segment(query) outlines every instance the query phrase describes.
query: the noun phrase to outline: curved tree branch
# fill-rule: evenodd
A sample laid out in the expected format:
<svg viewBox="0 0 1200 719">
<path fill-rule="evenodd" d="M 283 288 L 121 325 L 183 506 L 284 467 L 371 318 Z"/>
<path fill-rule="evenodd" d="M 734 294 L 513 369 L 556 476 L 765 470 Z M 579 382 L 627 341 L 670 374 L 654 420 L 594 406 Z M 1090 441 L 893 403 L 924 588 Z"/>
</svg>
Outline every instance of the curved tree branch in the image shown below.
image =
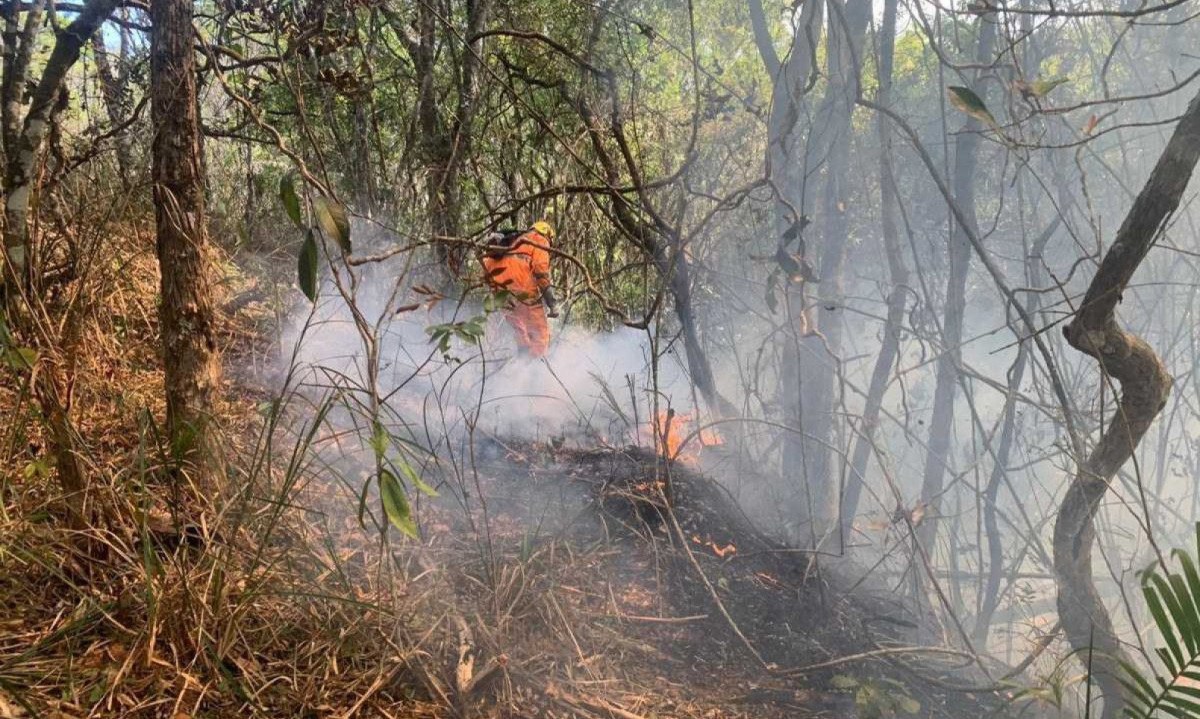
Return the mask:
<svg viewBox="0 0 1200 719">
<path fill-rule="evenodd" d="M 1147 342 L 1117 325 L 1115 310 L 1132 276 L 1179 205 L 1200 155 L 1200 95 L 1195 96 L 1124 221 L 1092 281 L 1074 321 L 1063 330 L 1072 347 L 1099 360 L 1104 376 L 1116 379 L 1122 389 L 1119 407 L 1093 450 L 1081 464 L 1060 505 L 1054 536 L 1054 560 L 1060 618 L 1072 647 L 1081 653 L 1091 652 L 1093 675 L 1104 699 L 1103 719 L 1116 719 L 1124 705 L 1124 690 L 1119 680 L 1122 651 L 1093 579 L 1092 552 L 1095 536 L 1094 519 L 1112 478 L 1129 458 L 1167 399 L 1173 382 L 1163 362 Z"/>
</svg>

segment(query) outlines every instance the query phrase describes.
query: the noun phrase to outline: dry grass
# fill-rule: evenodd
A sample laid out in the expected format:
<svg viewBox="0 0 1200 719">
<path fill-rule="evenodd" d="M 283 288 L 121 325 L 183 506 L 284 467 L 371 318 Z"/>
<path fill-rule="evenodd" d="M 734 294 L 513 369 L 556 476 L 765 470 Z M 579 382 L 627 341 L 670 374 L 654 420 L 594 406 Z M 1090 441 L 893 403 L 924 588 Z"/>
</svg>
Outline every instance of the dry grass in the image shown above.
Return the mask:
<svg viewBox="0 0 1200 719">
<path fill-rule="evenodd" d="M 347 496 L 320 463 L 291 461 L 307 451 L 295 444 L 307 414 L 297 406 L 275 415 L 261 411 L 263 397 L 231 384 L 217 409 L 228 451 L 228 485 L 219 497 L 179 490 L 163 480 L 156 430 L 163 414 L 156 325 L 157 276 L 149 231 L 129 228 L 104 240 L 105 269 L 82 280 L 93 306 L 82 317 L 73 363 L 73 422 L 81 441 L 96 518 L 82 531 L 67 530 L 39 419 L 20 382 L 0 382 L 0 412 L 15 419 L 5 433 L 0 494 L 0 716 L 84 717 L 385 716 L 650 716 L 711 717 L 763 716 L 763 712 L 729 708 L 731 688 L 750 687 L 748 678 L 725 677 L 718 686 L 706 681 L 705 668 L 672 649 L 696 642 L 703 631 L 686 620 L 660 620 L 654 568 L 644 556 L 613 561 L 618 549 L 554 541 L 523 549 L 520 520 L 496 516 L 492 552 L 480 552 L 477 536 L 430 511 L 426 546 L 397 546 L 369 524 L 361 525 Z M 225 327 L 227 357 L 262 340 L 256 331 L 272 317 L 262 304 L 249 303 Z M 594 581 L 618 564 L 628 572 L 625 585 Z M 227 296 L 239 295 L 250 281 L 233 273 Z M 171 512 L 185 504 L 188 522 Z"/>
<path fill-rule="evenodd" d="M 408 602 L 392 585 L 362 572 L 359 583 L 330 592 L 318 589 L 329 565 L 308 529 L 309 515 L 296 507 L 278 512 L 278 472 L 251 469 L 262 456 L 259 438 L 264 424 L 256 399 L 230 385 L 217 410 L 228 450 L 231 487 L 256 471 L 254 495 L 230 490 L 220 499 L 178 489 L 164 481 L 157 431 L 163 411 L 156 317 L 157 276 L 152 237 L 144 227 L 110 234 L 100 255 L 106 264 L 62 293 L 86 292 L 92 308 L 82 314 L 72 356 L 73 421 L 87 471 L 94 521 L 84 530 L 68 530 L 63 521 L 62 502 L 38 413 L 25 388 L 25 378 L 10 370 L 0 385 L 0 414 L 13 419 L 4 429 L 5 448 L 0 464 L 0 716 L 238 716 L 267 713 L 289 716 L 323 716 L 366 699 L 406 716 L 436 715 L 391 668 L 403 650 L 390 637 Z M 253 307 L 226 323 L 223 336 L 232 348 L 251 339 L 246 332 L 262 320 Z M 200 526 L 181 526 L 170 510 L 183 504 Z"/>
<path fill-rule="evenodd" d="M 0 458 L 0 718 L 21 717 L 587 717 L 724 719 L 853 715 L 852 697 L 763 671 L 725 625 L 703 591 L 679 591 L 681 563 L 666 534 L 631 530 L 604 513 L 600 494 L 589 509 L 587 532 L 557 531 L 532 538 L 530 517 L 497 501 L 488 516 L 465 515 L 447 500 L 422 506 L 423 541 L 414 544 L 379 530 L 372 496 L 360 521 L 357 492 L 367 474 L 352 457 L 332 462 L 328 450 L 344 442 L 339 430 L 311 424 L 323 399 L 298 391 L 280 399 L 231 381 L 217 409 L 224 440 L 227 481 L 220 491 L 206 494 L 165 480 L 156 430 L 163 412 L 155 311 L 157 276 L 149 231 L 133 227 L 103 240 L 107 269 L 80 281 L 93 304 L 83 316 L 73 361 L 73 415 L 88 471 L 94 520 L 85 530 L 67 530 L 53 467 L 47 464 L 40 420 L 19 382 L 0 382 L 0 412 L 12 418 Z M 485 493 L 552 493 L 604 473 L 589 458 L 529 444 L 474 476 Z M 261 301 L 243 303 L 222 329 L 229 366 L 251 366 L 276 313 Z M 778 585 L 764 588 L 750 571 L 732 581 L 768 604 L 753 609 L 768 626 L 776 624 Z M 719 575 L 731 538 L 698 530 L 695 542 L 707 570 Z M 257 280 L 229 267 L 225 298 L 242 297 Z"/>
</svg>

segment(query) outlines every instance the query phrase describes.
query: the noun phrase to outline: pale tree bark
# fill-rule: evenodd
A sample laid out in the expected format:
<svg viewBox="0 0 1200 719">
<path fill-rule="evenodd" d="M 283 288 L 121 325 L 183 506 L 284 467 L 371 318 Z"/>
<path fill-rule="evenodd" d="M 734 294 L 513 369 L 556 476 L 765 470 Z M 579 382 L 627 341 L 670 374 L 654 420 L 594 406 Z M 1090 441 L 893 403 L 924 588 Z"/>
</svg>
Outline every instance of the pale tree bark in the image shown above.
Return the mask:
<svg viewBox="0 0 1200 719">
<path fill-rule="evenodd" d="M 57 34 L 55 44 L 30 99 L 30 107 L 21 121 L 22 96 L 29 77 L 37 32 L 42 26 L 44 2 L 37 0 L 29 6 L 23 29 L 19 30 L 18 3 L 8 4 L 5 19 L 4 77 L 0 94 L 0 131 L 5 153 L 5 219 L 3 255 L 0 259 L 0 290 L 10 328 L 38 351 L 39 360 L 34 372 L 33 393 L 44 418 L 59 483 L 63 487 L 69 524 L 77 529 L 85 526 L 89 515 L 87 477 L 75 428 L 71 420 L 72 376 L 62 347 L 73 344 L 74 324 L 69 317 L 61 325 L 64 337 L 52 337 L 35 284 L 35 256 L 28 230 L 28 213 L 52 115 L 67 73 L 79 59 L 82 46 L 118 6 L 116 0 L 90 0 L 73 22 Z"/>
<path fill-rule="evenodd" d="M 49 128 L 50 116 L 67 72 L 79 58 L 81 49 L 91 36 L 112 13 L 118 4 L 118 0 L 90 0 L 73 22 L 60 32 L 42 75 L 32 95 L 29 109 L 19 133 L 14 132 L 15 120 L 10 117 L 9 97 L 5 98 L 3 117 L 6 159 L 5 212 L 5 250 L 8 281 L 25 284 L 30 263 L 31 249 L 28 245 L 28 212 L 36 180 L 36 171 Z M 27 73 L 28 61 L 19 59 L 22 52 L 32 53 L 32 42 L 23 50 L 17 50 L 15 82 Z M 7 88 L 12 92 L 21 92 L 15 88 Z"/>
<path fill-rule="evenodd" d="M 966 289 L 971 253 L 968 229 L 977 235 L 975 184 L 982 125 L 975 117 L 969 117 L 964 128 L 955 138 L 954 181 L 955 200 L 971 227 L 967 229 L 957 222 L 949 244 L 949 270 L 947 282 L 941 352 L 937 364 L 935 394 L 920 502 L 927 506 L 926 518 L 917 528 L 917 538 L 932 554 L 939 524 L 938 514 L 953 434 L 956 389 L 959 381 Z M 989 65 L 993 60 L 998 21 L 994 14 L 988 13 L 980 16 L 975 61 L 982 66 Z M 988 96 L 987 88 L 979 82 L 983 76 L 983 71 L 976 73 L 976 92 L 986 103 Z"/>
<path fill-rule="evenodd" d="M 210 479 L 215 458 L 212 445 L 212 406 L 220 374 L 215 333 L 215 316 L 204 199 L 204 181 L 194 53 L 195 38 L 191 0 L 151 0 L 151 102 L 154 133 L 152 144 L 152 177 L 156 219 L 157 251 L 161 276 L 160 316 L 167 406 L 166 426 L 174 458 L 203 483 Z"/>
<path fill-rule="evenodd" d="M 109 51 L 105 45 L 102 32 L 92 35 L 91 42 L 103 98 L 109 121 L 113 127 L 119 126 L 126 120 L 129 110 L 126 105 L 125 99 L 128 77 L 124 66 L 127 60 L 125 36 L 123 33 L 118 58 L 121 67 L 115 71 L 109 57 Z M 124 187 L 129 188 L 133 164 L 129 139 L 127 133 L 121 132 L 114 139 L 118 172 Z"/>
<path fill-rule="evenodd" d="M 1116 379 L 1121 391 L 1119 404 L 1090 454 L 1081 462 L 1060 505 L 1054 531 L 1053 553 L 1060 619 L 1070 643 L 1082 659 L 1091 658 L 1092 677 L 1104 700 L 1102 719 L 1118 719 L 1124 705 L 1124 690 L 1120 681 L 1123 652 L 1108 613 L 1094 583 L 1092 560 L 1096 513 L 1112 479 L 1128 459 L 1167 400 L 1173 380 L 1151 345 L 1118 325 L 1115 312 L 1129 281 L 1179 205 L 1200 155 L 1200 94 L 1191 102 L 1116 235 L 1091 282 L 1075 318 L 1064 330 L 1067 341 L 1076 349 L 1098 360 L 1105 381 Z"/>
<path fill-rule="evenodd" d="M 802 448 L 801 467 L 810 513 L 810 542 L 821 547 L 840 526 L 836 519 L 844 456 L 833 448 L 841 446 L 837 391 L 845 325 L 844 264 L 849 228 L 849 213 L 852 200 L 847 193 L 852 131 L 851 118 L 859 91 L 861 54 L 871 10 L 871 0 L 826 0 L 829 19 L 827 62 L 828 88 L 812 130 L 803 159 L 804 174 L 811 177 L 823 164 L 826 168 L 822 210 L 819 285 L 809 335 L 803 339 L 800 372 Z"/>
<path fill-rule="evenodd" d="M 803 4 L 796 26 L 791 47 L 785 62 L 780 64 L 768 34 L 756 35 L 759 51 L 769 69 L 774 68 L 771 110 L 768 123 L 767 171 L 777 198 L 778 222 L 782 231 L 801 219 L 798 215 L 804 213 L 803 179 L 790 161 L 803 139 L 799 133 L 808 91 L 816 81 L 815 71 L 816 47 L 822 35 L 824 0 L 813 0 Z"/>
<path fill-rule="evenodd" d="M 778 59 L 759 1 L 755 0 L 751 5 L 752 22 L 756 25 L 755 36 L 760 56 L 773 77 L 771 112 L 768 119 L 766 170 L 775 198 L 775 226 L 783 238 L 778 244 L 782 252 L 798 254 L 803 262 L 808 262 L 803 227 L 807 221 L 810 194 L 805 192 L 806 181 L 801 164 L 792 160 L 803 151 L 802 123 L 807 113 L 807 96 L 816 80 L 816 49 L 823 31 L 825 0 L 812 0 L 803 4 L 796 19 L 789 52 L 782 62 Z M 801 358 L 803 339 L 809 332 L 803 284 L 795 278 L 785 278 L 788 320 L 791 340 L 782 360 L 780 395 L 785 417 L 789 424 L 803 429 L 802 411 Z M 804 442 L 795 433 L 789 432 L 783 437 L 782 469 L 790 473 L 803 465 Z M 794 517 L 793 527 L 797 534 L 808 523 L 810 502 L 807 486 L 801 486 L 789 511 Z"/>
<path fill-rule="evenodd" d="M 887 313 L 882 335 L 881 347 L 874 366 L 864 408 L 839 511 L 841 523 L 841 541 L 844 550 L 846 540 L 853 531 L 853 523 L 861 498 L 873 440 L 890 377 L 899 353 L 900 340 L 908 290 L 908 273 L 900 243 L 896 217 L 898 198 L 892 152 L 891 133 L 883 116 L 877 113 L 876 126 L 880 144 L 880 201 L 881 227 L 891 286 L 887 302 Z M 890 107 L 898 0 L 885 0 L 881 25 L 878 35 L 879 59 L 879 83 L 876 102 L 882 107 Z"/>
<path fill-rule="evenodd" d="M 45 0 L 36 0 L 27 13 L 23 29 L 20 23 L 20 3 L 9 2 L 4 8 L 4 57 L 3 78 L 0 84 L 0 123 L 7 163 L 13 162 L 17 155 L 16 150 L 21 129 L 21 115 L 25 85 L 28 80 L 35 41 L 44 17 Z"/>
<path fill-rule="evenodd" d="M 765 14 L 761 0 L 749 0 L 748 5 L 752 28 L 757 48 L 768 75 L 774 80 L 780 71 L 781 63 L 770 30 L 770 26 Z"/>
</svg>

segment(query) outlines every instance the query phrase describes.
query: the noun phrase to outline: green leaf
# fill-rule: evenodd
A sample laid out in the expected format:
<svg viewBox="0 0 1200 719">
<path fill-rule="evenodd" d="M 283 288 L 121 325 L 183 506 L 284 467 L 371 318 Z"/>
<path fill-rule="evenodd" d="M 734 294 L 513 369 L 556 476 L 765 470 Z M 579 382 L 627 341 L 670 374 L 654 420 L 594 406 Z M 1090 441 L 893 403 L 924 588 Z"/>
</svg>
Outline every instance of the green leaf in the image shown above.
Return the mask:
<svg viewBox="0 0 1200 719">
<path fill-rule="evenodd" d="M 280 198 L 289 217 L 298 228 L 303 229 L 303 220 L 301 211 L 300 200 L 295 187 L 295 176 L 290 173 L 281 178 L 279 190 Z"/>
<path fill-rule="evenodd" d="M 345 208 L 335 201 L 325 197 L 319 197 L 314 203 L 313 207 L 317 224 L 326 238 L 334 240 L 345 254 L 349 254 L 352 250 L 350 235 L 350 224 Z"/>
<path fill-rule="evenodd" d="M 1035 81 L 1031 83 L 1017 80 L 1014 84 L 1017 90 L 1027 99 L 1032 97 L 1041 98 L 1045 96 L 1059 86 L 1068 82 L 1070 79 L 1063 77 Z"/>
<path fill-rule="evenodd" d="M 832 677 L 830 681 L 830 684 L 833 688 L 841 690 L 848 690 L 853 689 L 859 686 L 858 680 L 853 677 L 846 675 L 839 674 Z"/>
<path fill-rule="evenodd" d="M 375 457 L 377 462 L 383 459 L 390 444 L 388 435 L 382 424 L 377 420 L 373 422 L 374 428 L 369 443 L 374 452 Z"/>
<path fill-rule="evenodd" d="M 21 371 L 30 370 L 34 367 L 38 359 L 38 354 L 34 349 L 26 347 L 11 347 L 7 348 L 0 348 L 0 358 L 6 365 L 15 370 Z"/>
<path fill-rule="evenodd" d="M 421 479 L 412 466 L 407 460 L 400 458 L 397 463 L 401 471 L 409 482 L 422 493 L 431 498 L 439 496 L 437 491 Z"/>
<path fill-rule="evenodd" d="M 379 483 L 383 507 L 390 523 L 406 535 L 414 539 L 418 537 L 417 527 L 411 515 L 411 507 L 399 481 L 389 470 L 381 470 L 379 477 Z"/>
<path fill-rule="evenodd" d="M 304 241 L 299 257 L 298 266 L 298 280 L 301 289 L 309 300 L 315 303 L 317 296 L 318 257 L 318 250 L 314 233 L 309 230 Z"/>
<path fill-rule="evenodd" d="M 1144 676 L 1138 668 L 1122 661 L 1123 675 L 1120 679 L 1127 692 L 1125 715 L 1135 719 L 1152 719 L 1169 716 L 1191 719 L 1200 715 L 1200 688 L 1186 682 L 1200 681 L 1200 580 L 1195 561 L 1187 552 L 1177 551 L 1172 553 L 1183 571 L 1174 574 L 1161 565 L 1153 565 L 1142 574 L 1142 588 L 1146 603 L 1164 646 L 1155 647 L 1154 652 L 1162 663 L 1154 674 Z M 1197 549 L 1200 553 L 1200 536 Z"/>
<path fill-rule="evenodd" d="M 997 122 L 982 100 L 975 92 L 968 88 L 960 86 L 948 86 L 949 97 L 952 105 L 957 109 L 973 118 L 977 119 L 994 128 L 998 127 Z"/>
<path fill-rule="evenodd" d="M 1159 596 L 1158 590 L 1163 579 L 1152 573 L 1143 586 L 1143 593 L 1150 611 L 1161 633 L 1167 644 L 1167 652 L 1162 652 L 1161 656 L 1171 672 L 1176 673 L 1186 666 L 1180 646 L 1164 605 Z"/>
</svg>

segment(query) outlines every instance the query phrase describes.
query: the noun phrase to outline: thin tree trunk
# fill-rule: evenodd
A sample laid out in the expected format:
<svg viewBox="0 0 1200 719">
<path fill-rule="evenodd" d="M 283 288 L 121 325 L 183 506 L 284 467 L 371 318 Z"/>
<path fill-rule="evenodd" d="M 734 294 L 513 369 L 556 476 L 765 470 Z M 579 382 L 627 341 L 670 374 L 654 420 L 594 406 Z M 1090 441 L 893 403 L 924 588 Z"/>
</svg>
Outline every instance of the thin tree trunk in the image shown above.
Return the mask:
<svg viewBox="0 0 1200 719">
<path fill-rule="evenodd" d="M 374 217 L 378 195 L 371 158 L 371 135 L 369 114 L 373 110 L 370 95 L 358 98 L 355 104 L 353 117 L 354 127 L 353 137 L 355 186 L 354 191 L 357 211 L 369 217 Z"/>
<path fill-rule="evenodd" d="M 97 32 L 91 39 L 96 66 L 106 110 L 111 124 L 116 127 L 125 121 L 127 113 L 124 101 L 125 86 L 123 73 L 115 73 L 109 59 L 109 52 L 105 46 L 102 33 Z M 124 187 L 129 188 L 132 168 L 131 150 L 127 133 L 123 132 L 114 137 L 119 176 Z"/>
<path fill-rule="evenodd" d="M 8 137 L 15 120 L 6 115 L 12 110 L 6 106 L 5 129 L 7 155 L 4 244 L 9 276 L 6 280 L 21 283 L 27 276 L 30 253 L 27 220 L 36 178 L 36 172 L 49 126 L 52 111 L 65 75 L 78 59 L 83 46 L 117 6 L 119 0 L 90 0 L 72 23 L 59 33 L 42 75 L 32 95 L 29 109 L 19 135 L 14 138 Z"/>
<path fill-rule="evenodd" d="M 908 272 L 900 245 L 896 219 L 897 198 L 890 131 L 883 116 L 877 114 L 876 121 L 880 145 L 881 228 L 891 283 L 880 351 L 876 359 L 860 424 L 860 432 L 853 451 L 851 465 L 839 511 L 842 526 L 841 539 L 843 548 L 853 529 L 853 523 L 860 501 L 872 443 L 890 376 L 899 353 L 900 334 L 906 307 Z M 882 23 L 879 33 L 879 84 L 876 102 L 883 107 L 890 106 L 898 0 L 885 0 Z"/>
<path fill-rule="evenodd" d="M 981 592 L 982 601 L 973 632 L 973 640 L 977 648 L 984 649 L 987 643 L 992 617 L 1000 601 L 1000 584 L 1004 575 L 1003 554 L 1003 540 L 998 523 L 998 499 L 999 489 L 1007 473 L 1008 461 L 1016 435 L 1016 413 L 1017 395 L 1024 376 L 1032 349 L 1028 341 L 1020 341 L 1018 355 L 1009 370 L 1008 389 L 1003 410 L 999 443 L 995 452 L 992 471 L 982 496 L 984 526 L 988 547 L 988 571 L 984 587 Z M 1035 241 L 1026 258 L 1026 278 L 1032 288 L 1041 288 L 1041 265 L 1044 249 L 1062 220 L 1056 219 Z M 1035 291 L 1030 298 L 1028 309 L 1032 316 L 1040 310 L 1040 295 Z"/>
<path fill-rule="evenodd" d="M 161 275 L 160 321 L 164 358 L 168 435 L 175 458 L 190 467 L 202 482 L 211 478 L 212 448 L 212 405 L 219 378 L 206 222 L 200 124 L 197 99 L 191 0 L 151 0 L 151 97 L 154 132 L 152 147 L 152 176 L 156 216 L 157 250 Z"/>
<path fill-rule="evenodd" d="M 870 14 L 870 0 L 829 0 L 828 65 L 829 86 L 806 147 L 802 172 L 807 176 L 823 163 L 828 167 L 824 192 L 819 294 L 812 325 L 816 331 L 802 341 L 807 368 L 797 373 L 801 380 L 801 427 L 804 432 L 800 467 L 807 495 L 805 510 L 811 511 L 810 539 L 818 545 L 826 541 L 830 533 L 837 530 L 835 505 L 844 464 L 833 449 L 840 445 L 836 409 L 844 326 L 844 264 L 848 235 L 848 212 L 847 179 L 850 161 L 851 117 L 858 91 L 861 51 Z"/>
<path fill-rule="evenodd" d="M 422 3 L 417 6 L 417 38 L 409 38 L 398 29 L 406 39 L 407 48 L 421 82 L 418 94 L 417 113 L 424 138 L 424 152 L 427 171 L 426 188 L 433 237 L 458 237 L 461 227 L 461 169 L 464 158 L 468 156 L 472 142 L 472 125 L 477 106 L 483 40 L 480 36 L 486 27 L 491 0 L 468 0 L 466 10 L 467 20 L 462 51 L 455 73 L 458 83 L 458 99 L 455 116 L 449 124 L 441 118 L 441 104 L 436 92 L 437 20 L 432 6 Z M 463 254 L 461 248 L 445 244 L 437 244 L 439 259 L 452 278 L 462 273 Z"/>
<path fill-rule="evenodd" d="M 79 529 L 87 524 L 87 480 L 71 418 L 71 372 L 59 363 L 56 355 L 65 348 L 47 347 L 49 339 L 41 336 L 38 321 L 30 318 L 40 300 L 33 289 L 34 271 L 27 218 L 51 116 L 65 76 L 78 59 L 82 46 L 118 5 L 116 0 L 90 0 L 73 22 L 60 32 L 31 98 L 31 105 L 22 124 L 18 118 L 36 35 L 40 27 L 42 2 L 35 2 L 21 34 L 17 34 L 16 3 L 9 3 L 10 14 L 6 16 L 2 121 L 0 131 L 4 144 L 6 165 L 4 237 L 0 281 L 6 313 L 12 329 L 30 339 L 40 351 L 39 367 L 35 368 L 34 393 L 46 423 L 58 480 L 65 494 L 69 525 Z M 66 346 L 71 346 L 75 329 L 73 317 L 62 324 Z"/>
<path fill-rule="evenodd" d="M 815 81 L 816 50 L 824 24 L 824 0 L 813 0 L 803 4 L 795 26 L 790 50 L 784 62 L 780 63 L 759 8 L 751 7 L 752 22 L 764 24 L 755 34 L 760 56 L 773 78 L 771 111 L 768 121 L 766 170 L 775 198 L 775 222 L 777 230 L 784 238 L 794 227 L 799 229 L 799 237 L 778 243 L 784 251 L 790 252 L 790 242 L 796 242 L 802 262 L 807 262 L 803 227 L 807 222 L 808 207 L 801 168 L 790 160 L 801 145 L 800 128 L 808 93 Z M 787 321 L 792 341 L 781 361 L 780 403 L 789 424 L 802 428 L 801 359 L 803 340 L 809 330 L 802 283 L 795 283 L 792 277 L 785 280 Z M 803 465 L 803 440 L 792 431 L 783 435 L 781 471 L 788 473 Z M 797 506 L 790 507 L 796 532 L 804 525 L 808 514 L 807 488 L 801 486 Z"/>
<path fill-rule="evenodd" d="M 21 109 L 37 34 L 44 16 L 44 0 L 35 0 L 26 17 L 23 30 L 19 22 L 20 3 L 11 2 L 5 7 L 4 58 L 3 80 L 0 86 L 0 123 L 7 161 L 10 165 L 17 156 L 16 150 L 21 130 Z"/>
<path fill-rule="evenodd" d="M 965 227 L 957 226 L 949 244 L 949 266 L 942 336 L 942 353 L 938 358 L 933 410 L 930 425 L 930 437 L 920 500 L 927 506 L 926 518 L 917 529 L 917 538 L 932 554 L 938 526 L 938 513 L 953 433 L 956 388 L 958 383 L 965 308 L 965 295 L 971 255 L 971 250 Z M 955 139 L 955 163 L 954 170 L 955 198 L 972 230 L 977 226 L 975 206 L 975 179 L 979 152 L 981 123 L 972 116 Z M 997 19 L 990 13 L 980 16 L 976 61 L 980 66 L 991 62 L 997 31 Z M 975 89 L 985 103 L 988 94 L 984 85 Z M 981 72 L 976 75 L 977 84 L 982 76 Z"/>
<path fill-rule="evenodd" d="M 1124 654 L 1094 581 L 1092 561 L 1096 513 L 1112 479 L 1130 457 L 1168 397 L 1173 380 L 1150 344 L 1119 327 L 1114 313 L 1131 278 L 1179 204 L 1200 156 L 1200 94 L 1191 102 L 1121 226 L 1090 285 L 1078 313 L 1063 333 L 1072 347 L 1098 360 L 1105 378 L 1115 378 L 1121 387 L 1120 403 L 1094 449 L 1080 465 L 1059 507 L 1053 545 L 1059 614 L 1070 644 L 1083 657 L 1091 657 L 1092 676 L 1104 700 L 1102 719 L 1118 719 L 1125 703 L 1119 661 Z"/>
</svg>

